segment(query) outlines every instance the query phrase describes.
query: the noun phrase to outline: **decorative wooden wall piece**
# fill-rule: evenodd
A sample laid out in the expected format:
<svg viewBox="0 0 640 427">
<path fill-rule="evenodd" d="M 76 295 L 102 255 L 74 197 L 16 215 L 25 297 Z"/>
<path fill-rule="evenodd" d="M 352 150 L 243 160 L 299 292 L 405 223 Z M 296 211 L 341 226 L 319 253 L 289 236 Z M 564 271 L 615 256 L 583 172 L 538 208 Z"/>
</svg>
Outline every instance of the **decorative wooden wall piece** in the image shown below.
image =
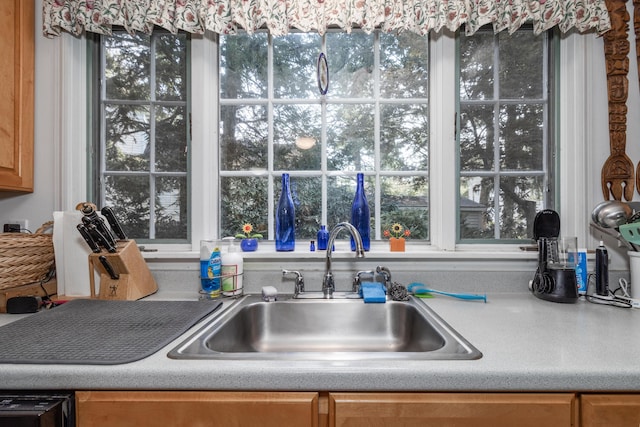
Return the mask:
<svg viewBox="0 0 640 427">
<path fill-rule="evenodd" d="M 640 82 L 640 0 L 633 0 L 634 10 L 634 29 L 635 35 L 636 53 L 636 57 L 638 76 Z M 636 171 L 636 188 L 640 193 L 640 163 L 639 161 Z"/>
<path fill-rule="evenodd" d="M 628 40 L 628 24 L 630 17 L 626 7 L 626 0 L 606 0 L 612 26 L 611 30 L 603 35 L 607 78 L 610 148 L 610 155 L 605 162 L 602 169 L 601 181 L 604 199 L 609 200 L 611 195 L 616 200 L 632 200 L 634 191 L 634 164 L 626 153 L 626 132 L 628 85 L 629 58 L 630 44 Z"/>
</svg>

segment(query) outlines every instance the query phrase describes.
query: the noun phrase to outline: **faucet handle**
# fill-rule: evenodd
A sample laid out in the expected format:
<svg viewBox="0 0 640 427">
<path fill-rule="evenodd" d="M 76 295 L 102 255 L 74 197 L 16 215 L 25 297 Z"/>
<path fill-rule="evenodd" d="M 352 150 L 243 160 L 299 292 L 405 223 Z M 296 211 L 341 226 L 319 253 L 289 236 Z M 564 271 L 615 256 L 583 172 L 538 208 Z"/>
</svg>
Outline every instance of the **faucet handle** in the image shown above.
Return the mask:
<svg viewBox="0 0 640 427">
<path fill-rule="evenodd" d="M 283 269 L 282 271 L 283 277 L 287 275 L 295 275 L 295 281 L 296 279 L 294 294 L 294 298 L 299 294 L 303 292 L 304 292 L 304 279 L 302 274 L 298 271 L 289 270 Z"/>
<path fill-rule="evenodd" d="M 376 269 L 376 273 L 381 276 L 382 276 L 384 281 L 385 287 L 389 288 L 389 287 L 391 283 L 391 274 L 390 270 L 386 267 L 382 266 L 377 266 Z"/>
<path fill-rule="evenodd" d="M 366 276 L 370 277 L 372 281 L 376 281 L 375 280 L 376 273 L 374 271 L 370 270 L 368 271 L 361 271 L 357 272 L 353 280 L 352 290 L 353 292 L 358 293 L 362 282 L 362 277 L 360 276 Z"/>
</svg>

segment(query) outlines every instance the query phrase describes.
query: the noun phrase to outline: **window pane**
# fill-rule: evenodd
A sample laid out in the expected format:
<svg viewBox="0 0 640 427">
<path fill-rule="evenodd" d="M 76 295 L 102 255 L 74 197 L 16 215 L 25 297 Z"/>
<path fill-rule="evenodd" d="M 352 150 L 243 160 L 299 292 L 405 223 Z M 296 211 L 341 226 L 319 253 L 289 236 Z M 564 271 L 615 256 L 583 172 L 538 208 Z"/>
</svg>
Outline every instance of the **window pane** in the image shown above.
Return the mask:
<svg viewBox="0 0 640 427">
<path fill-rule="evenodd" d="M 375 183 L 380 182 L 381 176 L 420 171 L 417 177 L 405 177 L 406 181 L 420 181 L 426 193 L 428 162 L 429 129 L 428 116 L 428 39 L 408 33 L 402 35 L 374 33 L 368 34 L 357 30 L 350 34 L 330 31 L 324 35 L 297 33 L 265 39 L 266 57 L 262 92 L 244 90 L 242 103 L 233 100 L 240 96 L 229 96 L 228 85 L 222 77 L 220 117 L 220 141 L 221 175 L 227 179 L 230 174 L 250 177 L 258 168 L 272 183 L 267 216 L 271 221 L 280 192 L 280 174 L 284 171 L 291 172 L 291 185 L 296 206 L 297 239 L 302 241 L 314 239 L 321 222 L 330 227 L 341 221 L 348 221 L 355 190 L 355 172 L 367 172 L 366 182 L 372 225 L 381 221 L 373 208 L 382 195 L 375 191 Z M 330 78 L 329 93 L 319 97 L 316 78 L 318 54 L 323 50 L 327 54 Z M 236 36 L 221 36 L 220 63 L 222 76 L 230 63 L 226 56 L 239 54 L 231 52 L 229 40 Z M 250 66 L 256 62 L 249 53 L 243 57 L 248 69 L 259 70 L 250 75 L 262 73 L 262 68 Z M 419 236 L 428 237 L 427 227 L 412 219 Z M 411 217 L 426 221 L 426 213 L 409 212 Z M 238 43 L 236 49 L 247 51 L 248 47 Z M 336 173 L 349 172 L 351 176 L 332 176 Z M 258 85 L 248 83 L 237 87 L 252 87 Z"/>
<path fill-rule="evenodd" d="M 355 194 L 356 186 L 356 176 L 336 176 L 327 178 L 327 191 L 328 195 L 327 206 L 327 215 L 328 229 L 340 222 L 351 222 L 351 208 Z M 366 176 L 364 178 L 365 193 L 370 210 L 371 216 L 371 230 L 375 230 L 375 207 L 374 194 L 375 182 L 374 177 Z M 348 232 L 344 235 L 348 238 Z"/>
<path fill-rule="evenodd" d="M 396 171 L 421 170 L 425 172 L 428 168 L 428 144 L 429 140 L 428 111 L 427 105 L 397 105 L 386 105 L 381 108 L 381 141 L 380 145 L 381 155 L 381 170 Z"/>
<path fill-rule="evenodd" d="M 501 212 L 500 224 L 501 228 L 501 237 L 508 239 L 530 239 L 533 235 L 533 224 L 536 213 L 544 208 L 544 204 L 543 177 L 502 177 L 500 184 L 500 194 L 501 198 L 500 202 Z"/>
<path fill-rule="evenodd" d="M 239 34 L 228 37 L 220 37 L 220 88 L 221 98 L 226 99 L 261 98 L 267 97 L 267 53 L 268 39 L 266 33 L 255 33 L 251 35 L 245 34 Z"/>
<path fill-rule="evenodd" d="M 543 50 L 545 40 L 544 36 L 535 36 L 532 31 L 521 30 L 511 35 L 504 32 L 499 33 L 500 77 L 500 98 L 542 98 L 544 90 L 543 83 L 543 71 L 544 63 L 540 54 Z"/>
<path fill-rule="evenodd" d="M 188 56 L 189 35 L 183 34 L 174 35 L 163 32 L 154 33 L 150 36 L 138 35 L 132 36 L 121 30 L 115 30 L 112 36 L 101 36 L 100 62 L 103 66 L 96 75 L 95 93 L 100 95 L 101 120 L 96 121 L 106 127 L 97 134 L 101 135 L 99 164 L 102 182 L 98 182 L 97 192 L 102 195 L 101 206 L 109 205 L 124 211 L 131 229 L 126 232 L 132 238 L 143 240 L 161 239 L 184 242 L 189 241 L 188 178 L 189 169 L 188 148 L 189 141 Z"/>
<path fill-rule="evenodd" d="M 222 237 L 229 236 L 234 236 L 241 232 L 243 224 L 248 223 L 253 224 L 254 232 L 262 234 L 265 239 L 269 239 L 268 232 L 268 217 L 267 178 L 261 177 L 223 177 L 221 180 L 221 192 L 222 194 L 220 206 L 221 214 L 221 225 Z"/>
<path fill-rule="evenodd" d="M 356 105 L 348 104 L 329 105 L 327 109 L 329 125 L 327 129 L 327 143 L 328 169 L 333 170 L 362 171 L 375 169 L 374 138 L 374 106 L 365 104 Z"/>
<path fill-rule="evenodd" d="M 156 99 L 165 101 L 174 100 L 186 100 L 187 94 L 187 79 L 186 77 L 187 65 L 186 35 L 182 34 L 177 35 L 166 34 L 156 37 Z"/>
<path fill-rule="evenodd" d="M 274 105 L 274 169 L 279 170 L 319 170 L 321 166 L 321 153 L 320 149 L 321 129 L 321 107 L 317 105 L 308 105 L 295 104 L 291 105 Z"/>
<path fill-rule="evenodd" d="M 267 169 L 268 124 L 266 107 L 259 105 L 237 106 L 221 106 L 220 113 L 220 144 L 221 166 L 222 170 L 242 170 Z"/>
<path fill-rule="evenodd" d="M 389 230 L 392 225 L 396 223 L 402 225 L 404 229 L 410 230 L 412 239 L 429 239 L 429 220 L 428 209 L 429 205 L 428 182 L 427 177 L 382 177 L 381 182 L 381 233 L 385 230 Z"/>
<path fill-rule="evenodd" d="M 373 71 L 374 61 L 373 46 L 374 38 L 373 34 L 366 34 L 362 32 L 354 32 L 350 34 L 338 32 L 331 32 L 326 35 L 327 57 L 329 68 L 330 85 L 328 95 L 332 97 L 339 97 L 356 98 L 373 96 Z"/>
<path fill-rule="evenodd" d="M 123 229 L 129 238 L 144 239 L 149 238 L 150 203 L 149 190 L 149 180 L 148 176 L 105 176 L 104 182 L 105 192 L 105 205 L 116 207 L 118 211 L 118 219 L 121 223 Z"/>
<path fill-rule="evenodd" d="M 292 33 L 286 36 L 273 38 L 274 70 L 274 98 L 313 98 L 319 96 L 317 81 L 317 71 L 316 60 L 321 50 L 321 35 L 310 33 Z"/>
<path fill-rule="evenodd" d="M 156 106 L 156 127 L 155 131 L 156 137 L 155 142 L 156 154 L 155 159 L 157 171 L 168 172 L 183 171 L 187 171 L 187 124 L 185 118 L 186 107 L 170 107 Z"/>
<path fill-rule="evenodd" d="M 107 170 L 116 171 L 149 171 L 149 131 L 150 114 L 148 106 L 122 105 L 105 105 L 106 125 L 106 146 L 105 161 Z"/>
<path fill-rule="evenodd" d="M 536 212 L 553 204 L 553 196 L 545 185 L 552 180 L 553 166 L 549 149 L 552 136 L 549 110 L 551 90 L 548 75 L 552 56 L 548 47 L 548 34 L 534 36 L 531 29 L 522 29 L 511 35 L 503 32 L 495 36 L 492 31 L 481 31 L 472 37 L 460 37 L 460 127 L 459 131 L 460 171 L 459 229 L 461 239 L 494 239 L 527 240 L 532 236 L 531 225 Z"/>
<path fill-rule="evenodd" d="M 322 206 L 321 197 L 321 177 L 290 177 L 290 189 L 295 208 L 296 240 L 315 240 L 317 236 L 317 232 L 321 223 Z M 278 176 L 274 178 L 274 212 L 278 204 L 282 189 L 281 178 L 282 177 Z"/>
<path fill-rule="evenodd" d="M 380 87 L 381 95 L 386 98 L 413 98 L 420 97 L 425 99 L 428 95 L 428 86 L 429 82 L 428 69 L 428 38 L 406 31 L 400 34 L 381 34 L 380 39 L 381 48 L 380 55 L 380 76 L 381 80 Z"/>
<path fill-rule="evenodd" d="M 124 32 L 114 32 L 114 36 L 103 38 L 105 69 L 104 78 L 106 95 L 107 99 L 128 100 L 150 100 L 150 37 L 143 34 L 130 35 Z"/>
<path fill-rule="evenodd" d="M 491 170 L 494 166 L 495 155 L 494 152 L 494 128 L 493 124 L 494 118 L 493 105 L 461 105 L 459 145 L 460 147 L 460 167 L 461 171 L 477 170 Z"/>
<path fill-rule="evenodd" d="M 155 237 L 159 239 L 187 239 L 188 209 L 187 211 L 188 201 L 187 180 L 184 175 L 183 177 L 157 177 L 156 182 L 155 213 L 155 229 L 156 233 Z"/>
<path fill-rule="evenodd" d="M 493 59 L 494 61 L 494 36 L 492 32 L 478 32 L 468 37 L 461 34 L 460 39 L 460 100 L 483 99 L 490 99 L 494 98 L 493 76 L 494 70 Z"/>
<path fill-rule="evenodd" d="M 499 182 L 500 194 L 500 199 L 495 201 L 494 178 L 465 177 L 460 180 L 460 192 L 461 238 L 478 239 L 489 239 L 496 238 L 496 221 L 498 221 L 499 238 L 529 240 L 533 234 L 532 227 L 536 212 L 544 208 L 544 177 L 502 177 Z M 498 207 L 499 217 L 496 219 L 496 201 Z"/>
<path fill-rule="evenodd" d="M 501 169 L 506 170 L 542 170 L 543 164 L 544 110 L 544 106 L 540 104 L 518 104 L 514 105 L 506 105 L 501 109 L 500 118 L 501 142 L 503 146 L 502 150 L 504 154 L 501 158 Z"/>
</svg>

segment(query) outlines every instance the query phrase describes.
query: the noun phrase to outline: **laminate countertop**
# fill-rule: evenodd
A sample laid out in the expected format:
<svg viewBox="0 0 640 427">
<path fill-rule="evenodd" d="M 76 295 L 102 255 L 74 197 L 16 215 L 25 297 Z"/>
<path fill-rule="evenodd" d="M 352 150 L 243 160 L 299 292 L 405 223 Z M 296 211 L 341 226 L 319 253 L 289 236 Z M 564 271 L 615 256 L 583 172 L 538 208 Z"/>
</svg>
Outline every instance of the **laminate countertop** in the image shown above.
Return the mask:
<svg viewBox="0 0 640 427">
<path fill-rule="evenodd" d="M 2 389 L 25 390 L 41 389 L 164 390 L 276 390 L 299 391 L 579 391 L 640 391 L 640 310 L 618 308 L 590 303 L 583 298 L 575 304 L 559 304 L 541 300 L 526 292 L 488 294 L 488 302 L 460 300 L 442 296 L 426 300 L 427 304 L 483 354 L 479 360 L 431 361 L 397 361 L 373 360 L 353 362 L 333 361 L 302 361 L 174 360 L 167 357 L 167 353 L 220 311 L 209 316 L 160 351 L 140 361 L 118 365 L 0 364 L 0 383 Z M 0 325 L 9 323 L 26 315 L 1 314 Z M 180 299 L 176 294 L 154 298 Z"/>
</svg>

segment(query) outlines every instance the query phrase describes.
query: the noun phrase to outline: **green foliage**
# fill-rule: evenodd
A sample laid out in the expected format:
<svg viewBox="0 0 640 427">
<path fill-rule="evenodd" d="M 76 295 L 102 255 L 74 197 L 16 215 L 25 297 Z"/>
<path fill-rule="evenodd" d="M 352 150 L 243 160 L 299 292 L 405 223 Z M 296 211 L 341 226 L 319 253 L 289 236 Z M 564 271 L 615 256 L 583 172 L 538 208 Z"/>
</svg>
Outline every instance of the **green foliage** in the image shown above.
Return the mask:
<svg viewBox="0 0 640 427">
<path fill-rule="evenodd" d="M 266 32 L 220 37 L 220 195 L 220 220 L 221 236 L 236 236 L 244 223 L 253 223 L 257 234 L 268 238 L 269 188 L 275 205 L 279 196 L 279 171 L 291 171 L 291 185 L 296 211 L 297 239 L 315 239 L 325 205 L 328 228 L 349 219 L 355 186 L 353 171 L 377 172 L 377 182 L 368 176 L 366 187 L 372 218 L 372 230 L 380 230 L 400 222 L 415 239 L 429 239 L 428 175 L 429 155 L 429 99 L 428 39 L 411 34 L 380 34 L 379 70 L 375 70 L 374 34 L 329 32 L 326 36 L 299 33 L 271 39 Z M 188 105 L 187 40 L 185 35 L 156 34 L 153 55 L 150 37 L 119 32 L 103 38 L 105 66 L 104 132 L 105 138 L 104 202 L 119 209 L 129 236 L 139 239 L 187 240 L 189 217 Z M 471 191 L 483 212 L 460 211 L 461 237 L 471 239 L 494 239 L 496 226 L 501 238 L 524 239 L 529 236 L 533 216 L 544 200 L 545 179 L 526 172 L 542 169 L 545 116 L 544 104 L 527 100 L 545 98 L 541 51 L 545 39 L 533 37 L 531 32 L 518 32 L 513 35 L 477 32 L 472 38 L 461 35 L 460 167 L 468 177 L 461 179 L 460 191 Z M 324 45 L 331 77 L 328 95 L 320 103 L 316 80 L 316 60 Z M 317 141 L 311 149 L 299 149 L 294 143 L 301 135 Z M 375 221 L 374 183 L 380 184 L 379 225 Z M 510 100 L 494 108 L 495 76 L 499 78 L 500 98 Z M 486 177 L 486 171 L 521 171 L 508 177 Z M 346 176 L 323 176 L 324 172 L 348 171 Z M 498 59 L 494 62 L 494 40 L 499 40 Z M 374 95 L 391 102 L 373 103 Z M 417 171 L 414 176 L 402 175 L 407 171 Z M 158 73 L 152 82 L 151 69 Z M 268 74 L 270 60 L 274 74 Z M 274 50 L 269 53 L 270 39 Z"/>
<path fill-rule="evenodd" d="M 473 37 L 460 36 L 460 83 L 461 110 L 460 115 L 460 167 L 466 174 L 461 180 L 460 190 L 463 196 L 472 191 L 479 206 L 484 206 L 484 212 L 479 218 L 477 212 L 460 211 L 460 232 L 463 239 L 495 239 L 497 229 L 500 239 L 530 239 L 535 213 L 543 207 L 546 201 L 544 177 L 539 176 L 546 155 L 544 142 L 545 120 L 551 119 L 542 100 L 547 96 L 548 89 L 544 87 L 544 63 L 541 59 L 546 41 L 546 36 L 534 36 L 530 29 L 510 35 L 503 33 L 496 35 L 489 31 L 476 33 Z M 499 173 L 518 171 L 518 176 L 499 175 Z M 494 172 L 493 178 L 481 177 L 488 172 Z M 495 95 L 496 84 L 499 88 L 498 100 Z M 497 41 L 499 50 L 493 49 Z M 495 195 L 497 185 L 500 191 Z"/>
<path fill-rule="evenodd" d="M 183 35 L 157 34 L 153 36 L 155 40 L 155 54 L 152 58 L 151 37 L 139 34 L 133 36 L 116 30 L 113 35 L 102 37 L 104 59 L 105 93 L 104 105 L 105 129 L 104 175 L 105 197 L 104 204 L 115 208 L 126 232 L 130 237 L 142 240 L 151 238 L 172 241 L 186 241 L 189 221 L 188 205 L 187 154 L 187 62 L 186 51 L 187 37 Z M 152 86 L 151 63 L 155 60 L 156 78 Z M 167 104 L 158 103 L 152 106 L 151 87 L 155 88 L 154 98 Z M 161 172 L 162 176 L 156 176 L 155 172 Z"/>
</svg>

